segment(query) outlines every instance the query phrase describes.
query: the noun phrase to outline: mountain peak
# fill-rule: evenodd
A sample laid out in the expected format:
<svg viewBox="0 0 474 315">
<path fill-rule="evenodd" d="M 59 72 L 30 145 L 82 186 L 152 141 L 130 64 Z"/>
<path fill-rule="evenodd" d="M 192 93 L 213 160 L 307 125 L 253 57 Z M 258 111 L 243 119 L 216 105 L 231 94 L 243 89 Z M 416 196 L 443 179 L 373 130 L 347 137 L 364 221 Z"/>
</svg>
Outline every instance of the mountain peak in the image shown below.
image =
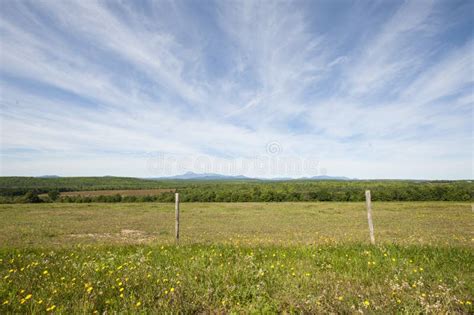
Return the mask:
<svg viewBox="0 0 474 315">
<path fill-rule="evenodd" d="M 285 177 L 273 178 L 253 178 L 242 175 L 226 175 L 214 173 L 195 173 L 191 171 L 188 171 L 183 174 L 168 177 L 154 178 L 157 179 L 166 179 L 189 180 L 265 180 L 276 181 L 299 180 L 351 180 L 350 178 L 342 176 L 331 176 L 323 175 L 310 177 L 296 178 Z"/>
</svg>

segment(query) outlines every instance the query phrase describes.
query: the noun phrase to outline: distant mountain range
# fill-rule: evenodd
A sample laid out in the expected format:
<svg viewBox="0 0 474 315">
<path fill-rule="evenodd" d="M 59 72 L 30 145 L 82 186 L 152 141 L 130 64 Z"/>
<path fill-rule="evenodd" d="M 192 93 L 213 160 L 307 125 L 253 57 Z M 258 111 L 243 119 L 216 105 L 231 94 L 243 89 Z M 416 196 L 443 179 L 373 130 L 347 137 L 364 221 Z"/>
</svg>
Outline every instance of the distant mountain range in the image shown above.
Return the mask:
<svg viewBox="0 0 474 315">
<path fill-rule="evenodd" d="M 225 175 L 214 173 L 202 173 L 186 172 L 186 173 L 179 175 L 164 177 L 145 178 L 143 179 L 156 180 L 255 180 L 278 181 L 301 180 L 357 180 L 342 176 L 329 176 L 325 175 L 309 177 L 293 178 L 287 177 L 265 178 L 260 178 L 256 177 L 254 178 L 241 175 Z M 45 175 L 36 177 L 40 178 L 61 178 L 61 176 L 53 175 Z M 102 176 L 105 177 L 115 177 L 113 176 Z"/>
<path fill-rule="evenodd" d="M 167 177 L 153 178 L 156 179 L 179 179 L 188 180 L 192 179 L 201 180 L 218 180 L 239 179 L 243 180 L 248 179 L 254 179 L 241 175 L 235 176 L 231 176 L 219 174 L 211 173 L 202 173 L 200 174 L 192 172 L 187 172 L 183 174 Z"/>
<path fill-rule="evenodd" d="M 322 180 L 357 180 L 354 178 L 350 178 L 342 176 L 332 176 L 322 175 L 320 176 L 315 176 L 308 178 L 300 178 L 303 179 Z"/>
<path fill-rule="evenodd" d="M 187 172 L 181 175 L 179 175 L 166 177 L 152 178 L 158 180 L 166 179 L 185 180 L 272 180 L 276 181 L 297 180 L 351 180 L 350 178 L 341 176 L 325 176 L 327 175 L 309 177 L 295 178 L 284 177 L 274 178 L 253 178 L 241 175 L 235 175 L 237 176 L 229 175 L 225 175 L 213 173 L 201 173 Z"/>
</svg>

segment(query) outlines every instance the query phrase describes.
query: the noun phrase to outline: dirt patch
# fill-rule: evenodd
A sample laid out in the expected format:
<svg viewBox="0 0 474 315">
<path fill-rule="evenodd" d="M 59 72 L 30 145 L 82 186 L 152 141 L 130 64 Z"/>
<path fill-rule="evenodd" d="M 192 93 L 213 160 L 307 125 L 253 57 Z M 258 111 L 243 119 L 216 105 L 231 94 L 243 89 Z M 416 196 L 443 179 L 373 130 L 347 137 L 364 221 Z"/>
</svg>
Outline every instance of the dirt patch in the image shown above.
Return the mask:
<svg viewBox="0 0 474 315">
<path fill-rule="evenodd" d="M 74 234 L 70 234 L 69 237 L 74 238 L 86 238 L 98 240 L 104 240 L 117 242 L 132 243 L 146 243 L 152 241 L 156 237 L 143 231 L 138 230 L 126 229 L 122 229 L 120 233 L 96 233 Z"/>
<path fill-rule="evenodd" d="M 129 235 L 141 235 L 145 234 L 145 232 L 137 230 L 126 229 L 122 229 L 124 230 L 121 230 L 121 234 L 124 235 L 128 236 Z"/>
</svg>

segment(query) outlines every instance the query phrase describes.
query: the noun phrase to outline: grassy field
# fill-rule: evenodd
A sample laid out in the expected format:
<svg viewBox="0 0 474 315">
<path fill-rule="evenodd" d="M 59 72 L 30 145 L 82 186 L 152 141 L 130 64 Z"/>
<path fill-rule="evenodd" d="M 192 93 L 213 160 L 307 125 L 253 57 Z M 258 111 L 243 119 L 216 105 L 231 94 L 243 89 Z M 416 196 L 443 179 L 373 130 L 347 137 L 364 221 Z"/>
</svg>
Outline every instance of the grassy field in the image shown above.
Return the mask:
<svg viewBox="0 0 474 315">
<path fill-rule="evenodd" d="M 472 313 L 474 294 L 474 214 L 469 203 L 441 202 L 372 203 L 377 246 L 369 246 L 365 207 L 363 203 L 300 203 L 182 203 L 180 245 L 175 247 L 173 238 L 174 214 L 173 204 L 134 203 L 130 204 L 26 204 L 0 205 L 0 313 L 31 313 L 156 312 L 217 313 L 248 312 L 297 312 L 320 313 L 333 312 L 394 313 L 445 312 Z"/>
<path fill-rule="evenodd" d="M 369 239 L 365 203 L 300 203 L 181 203 L 181 244 L 202 243 L 213 243 L 248 245 L 298 245 L 352 243 L 367 243 Z M 0 243 L 3 247 L 48 246 L 66 246 L 76 244 L 118 244 L 149 243 L 174 244 L 174 204 L 136 203 L 71 204 L 53 203 L 51 204 L 12 204 L 0 205 Z M 473 213 L 469 203 L 441 202 L 375 202 L 373 214 L 377 241 L 383 243 L 439 245 L 473 246 L 474 228 Z"/>
</svg>

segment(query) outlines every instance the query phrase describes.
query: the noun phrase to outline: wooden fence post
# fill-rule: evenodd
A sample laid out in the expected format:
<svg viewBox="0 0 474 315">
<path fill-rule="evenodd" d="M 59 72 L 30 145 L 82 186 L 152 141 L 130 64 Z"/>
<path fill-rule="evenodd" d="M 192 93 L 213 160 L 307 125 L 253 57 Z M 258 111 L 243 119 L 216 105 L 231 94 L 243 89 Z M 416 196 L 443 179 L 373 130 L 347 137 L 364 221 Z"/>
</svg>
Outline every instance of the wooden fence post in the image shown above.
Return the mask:
<svg viewBox="0 0 474 315">
<path fill-rule="evenodd" d="M 368 223 L 369 227 L 370 237 L 371 244 L 375 244 L 374 229 L 372 219 L 371 199 L 371 195 L 370 190 L 366 190 L 365 192 L 367 211 Z"/>
<path fill-rule="evenodd" d="M 179 241 L 179 193 L 175 193 L 175 233 L 176 243 L 180 242 Z"/>
</svg>

